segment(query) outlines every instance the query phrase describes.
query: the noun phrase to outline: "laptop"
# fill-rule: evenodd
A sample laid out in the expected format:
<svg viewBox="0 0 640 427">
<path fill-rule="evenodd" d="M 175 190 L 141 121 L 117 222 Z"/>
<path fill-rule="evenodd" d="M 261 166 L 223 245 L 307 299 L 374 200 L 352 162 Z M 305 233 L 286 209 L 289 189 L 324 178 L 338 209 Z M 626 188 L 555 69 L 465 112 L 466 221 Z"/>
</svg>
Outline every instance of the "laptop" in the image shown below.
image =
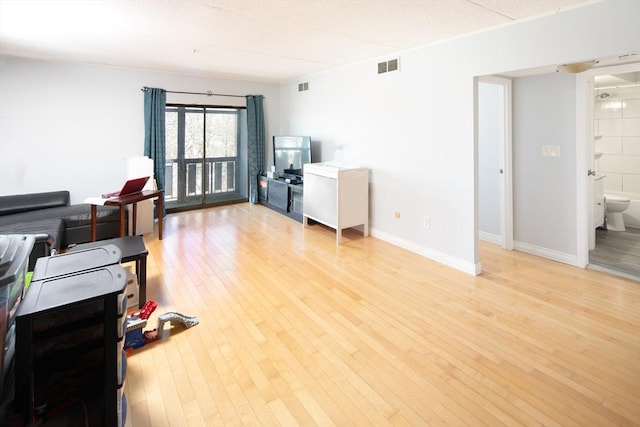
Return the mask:
<svg viewBox="0 0 640 427">
<path fill-rule="evenodd" d="M 126 181 L 126 182 L 120 191 L 110 193 L 102 194 L 102 198 L 110 198 L 124 196 L 132 194 L 141 192 L 146 184 L 151 177 L 147 176 L 133 179 Z"/>
</svg>

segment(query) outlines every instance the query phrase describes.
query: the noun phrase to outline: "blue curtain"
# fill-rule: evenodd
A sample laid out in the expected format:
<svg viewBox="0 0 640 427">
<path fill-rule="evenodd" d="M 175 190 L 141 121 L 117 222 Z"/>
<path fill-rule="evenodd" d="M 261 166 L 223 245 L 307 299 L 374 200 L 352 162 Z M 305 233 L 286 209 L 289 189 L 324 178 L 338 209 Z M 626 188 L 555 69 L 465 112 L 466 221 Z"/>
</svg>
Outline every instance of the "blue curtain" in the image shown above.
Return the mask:
<svg viewBox="0 0 640 427">
<path fill-rule="evenodd" d="M 258 176 L 262 173 L 264 164 L 265 154 L 265 132 L 263 106 L 263 95 L 249 95 L 246 97 L 247 111 L 247 124 L 249 177 L 250 187 L 250 203 L 258 203 Z"/>
<path fill-rule="evenodd" d="M 144 116 L 145 128 L 144 155 L 152 159 L 154 164 L 154 173 L 158 188 L 163 190 L 165 182 L 165 165 L 166 161 L 165 152 L 165 121 L 166 99 L 166 90 L 157 88 L 146 88 L 144 95 Z M 162 213 L 164 218 L 166 211 L 166 207 Z M 156 211 L 156 218 L 158 214 Z"/>
</svg>

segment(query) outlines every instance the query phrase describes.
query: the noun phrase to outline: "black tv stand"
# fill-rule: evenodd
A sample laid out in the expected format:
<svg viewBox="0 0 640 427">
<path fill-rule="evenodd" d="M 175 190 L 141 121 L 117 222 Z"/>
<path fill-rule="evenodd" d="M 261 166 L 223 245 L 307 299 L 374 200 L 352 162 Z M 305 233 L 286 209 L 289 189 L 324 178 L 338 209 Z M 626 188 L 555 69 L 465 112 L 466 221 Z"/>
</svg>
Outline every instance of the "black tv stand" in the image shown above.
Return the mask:
<svg viewBox="0 0 640 427">
<path fill-rule="evenodd" d="M 302 180 L 297 177 L 293 176 L 289 178 L 282 177 L 278 179 L 272 179 L 265 176 L 258 176 L 258 199 L 260 203 L 301 223 L 303 214 L 303 187 Z M 295 179 L 295 183 L 285 181 Z"/>
<path fill-rule="evenodd" d="M 284 169 L 283 171 L 283 175 L 286 177 L 299 176 L 301 176 L 302 172 L 302 169 Z"/>
</svg>

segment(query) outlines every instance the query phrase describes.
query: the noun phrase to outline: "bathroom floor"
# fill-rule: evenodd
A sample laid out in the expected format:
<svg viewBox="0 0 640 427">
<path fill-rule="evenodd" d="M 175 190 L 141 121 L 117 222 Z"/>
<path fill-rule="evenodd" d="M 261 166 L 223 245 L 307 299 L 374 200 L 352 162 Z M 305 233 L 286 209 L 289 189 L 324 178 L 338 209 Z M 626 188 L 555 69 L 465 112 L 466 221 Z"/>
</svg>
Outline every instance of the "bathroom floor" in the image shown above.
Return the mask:
<svg viewBox="0 0 640 427">
<path fill-rule="evenodd" d="M 618 272 L 623 276 L 640 282 L 640 228 L 635 228 L 627 227 L 627 231 L 609 231 L 600 229 L 596 229 L 596 246 L 594 250 L 589 251 L 589 267 L 601 267 L 605 270 L 613 273 Z"/>
</svg>

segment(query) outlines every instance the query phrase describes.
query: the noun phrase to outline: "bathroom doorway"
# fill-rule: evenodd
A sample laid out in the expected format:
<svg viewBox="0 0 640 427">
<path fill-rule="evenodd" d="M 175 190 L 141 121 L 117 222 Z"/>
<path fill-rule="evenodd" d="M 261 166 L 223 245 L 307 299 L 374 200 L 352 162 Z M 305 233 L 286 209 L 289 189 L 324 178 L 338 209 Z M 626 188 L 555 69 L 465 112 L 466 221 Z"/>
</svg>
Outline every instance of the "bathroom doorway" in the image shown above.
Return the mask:
<svg viewBox="0 0 640 427">
<path fill-rule="evenodd" d="M 587 93 L 586 104 L 587 142 L 586 162 L 589 170 L 587 194 L 591 208 L 587 215 L 590 226 L 588 240 L 588 267 L 640 281 L 640 64 L 632 64 L 624 67 L 612 67 L 592 72 L 586 81 Z"/>
</svg>

